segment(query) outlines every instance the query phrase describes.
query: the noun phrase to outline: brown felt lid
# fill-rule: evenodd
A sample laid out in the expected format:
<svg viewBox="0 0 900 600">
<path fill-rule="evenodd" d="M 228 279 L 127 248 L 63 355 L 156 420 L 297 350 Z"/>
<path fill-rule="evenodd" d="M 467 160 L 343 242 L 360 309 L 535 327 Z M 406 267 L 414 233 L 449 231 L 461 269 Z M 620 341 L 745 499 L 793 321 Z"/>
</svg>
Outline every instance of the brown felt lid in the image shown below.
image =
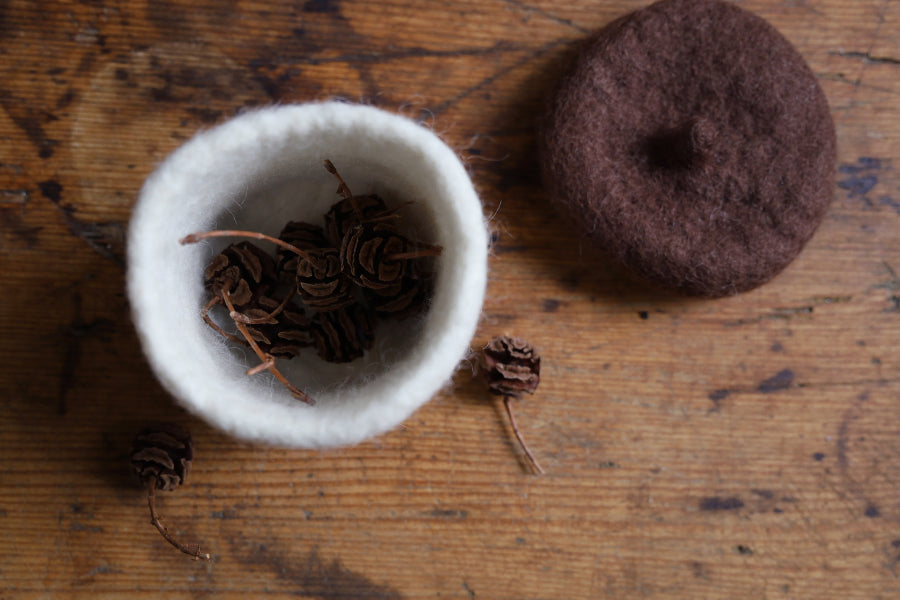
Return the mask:
<svg viewBox="0 0 900 600">
<path fill-rule="evenodd" d="M 597 248 L 656 284 L 688 294 L 715 297 L 747 291 L 771 279 L 792 261 L 815 231 L 829 206 L 836 155 L 835 130 L 824 95 L 808 65 L 790 43 L 764 20 L 732 4 L 716 0 L 663 0 L 611 23 L 589 39 L 558 88 L 542 123 L 539 138 L 543 180 L 549 193 Z"/>
</svg>

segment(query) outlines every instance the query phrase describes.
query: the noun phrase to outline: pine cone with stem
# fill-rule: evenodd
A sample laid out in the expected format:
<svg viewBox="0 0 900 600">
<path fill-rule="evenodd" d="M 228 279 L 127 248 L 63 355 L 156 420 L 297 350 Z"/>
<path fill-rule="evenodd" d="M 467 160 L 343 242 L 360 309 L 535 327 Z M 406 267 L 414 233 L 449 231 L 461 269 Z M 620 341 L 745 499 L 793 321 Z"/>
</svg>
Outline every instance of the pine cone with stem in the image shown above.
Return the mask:
<svg viewBox="0 0 900 600">
<path fill-rule="evenodd" d="M 260 296 L 250 308 L 242 311 L 242 315 L 251 320 L 246 327 L 251 336 L 264 352 L 278 358 L 292 358 L 300 354 L 302 348 L 309 347 L 313 344 L 310 332 L 310 321 L 302 308 L 292 301 L 281 303 L 268 296 Z"/>
<path fill-rule="evenodd" d="M 351 305 L 355 302 L 353 285 L 341 268 L 340 254 L 335 248 L 320 248 L 306 251 L 307 256 L 299 258 L 297 265 L 297 275 L 296 280 L 297 290 L 304 303 L 311 309 L 324 312 L 335 310 Z"/>
<path fill-rule="evenodd" d="M 484 374 L 490 391 L 496 395 L 510 396 L 518 398 L 524 393 L 533 394 L 540 381 L 540 355 L 534 347 L 526 341 L 518 337 L 500 336 L 493 339 L 484 349 L 482 354 L 483 358 Z"/>
<path fill-rule="evenodd" d="M 406 271 L 410 250 L 412 245 L 409 240 L 400 234 L 392 224 L 382 222 L 362 223 L 348 231 L 343 240 L 340 252 L 340 259 L 344 270 L 352 281 L 360 287 L 373 290 L 386 289 L 400 283 Z"/>
<path fill-rule="evenodd" d="M 334 204 L 325 215 L 325 234 L 333 247 L 340 247 L 347 233 L 362 222 L 378 218 L 389 212 L 383 200 L 378 195 L 362 195 L 364 196 L 347 197 Z M 355 212 L 357 207 L 360 213 Z"/>
<path fill-rule="evenodd" d="M 185 429 L 173 423 L 161 423 L 141 430 L 134 439 L 130 457 L 132 471 L 143 486 L 151 485 L 156 489 L 166 491 L 174 490 L 183 483 L 189 474 L 193 458 L 193 443 L 190 433 Z"/>
<path fill-rule="evenodd" d="M 292 221 L 287 223 L 277 238 L 303 250 L 313 250 L 333 246 L 328 240 L 322 227 L 306 222 Z M 293 282 L 297 272 L 298 254 L 281 247 L 277 247 L 277 270 L 282 279 Z"/>
<path fill-rule="evenodd" d="M 204 272 L 205 287 L 217 296 L 228 292 L 234 305 L 239 308 L 249 305 L 254 298 L 274 287 L 277 281 L 275 264 L 271 256 L 253 244 L 245 241 L 229 245 L 222 252 L 215 256 Z"/>
</svg>

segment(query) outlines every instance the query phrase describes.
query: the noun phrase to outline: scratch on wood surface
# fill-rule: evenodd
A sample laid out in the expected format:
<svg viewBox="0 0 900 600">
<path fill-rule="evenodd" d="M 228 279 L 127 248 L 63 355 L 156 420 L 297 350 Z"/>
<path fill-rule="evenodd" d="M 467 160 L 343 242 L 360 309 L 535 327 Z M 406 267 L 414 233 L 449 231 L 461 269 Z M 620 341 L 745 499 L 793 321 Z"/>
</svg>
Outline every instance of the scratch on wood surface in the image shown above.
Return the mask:
<svg viewBox="0 0 900 600">
<path fill-rule="evenodd" d="M 509 42 L 501 40 L 488 47 L 462 48 L 447 50 L 434 50 L 421 47 L 410 47 L 382 52 L 371 52 L 351 53 L 334 56 L 319 57 L 315 56 L 299 57 L 289 63 L 293 65 L 306 65 L 313 66 L 336 63 L 364 64 L 388 62 L 402 59 L 417 58 L 455 58 L 485 56 L 510 52 L 527 50 L 527 48 L 517 46 Z"/>
<path fill-rule="evenodd" d="M 547 52 L 557 47 L 574 42 L 569 38 L 559 38 L 546 43 L 509 65 L 498 70 L 446 100 L 430 111 L 429 118 L 438 116 L 470 95 L 491 84 L 504 76 L 536 59 Z M 419 118 L 420 123 L 427 116 L 423 116 Z"/>
<path fill-rule="evenodd" d="M 516 0 L 503 0 L 505 4 L 524 10 L 530 13 L 538 15 L 553 22 L 570 28 L 581 33 L 586 34 L 591 33 L 591 29 L 579 25 L 568 19 L 562 18 L 552 14 L 538 7 Z"/>
<path fill-rule="evenodd" d="M 896 65 L 900 65 L 900 59 L 888 56 L 873 56 L 869 51 L 831 51 L 830 55 L 838 56 L 848 58 L 856 58 L 861 59 L 865 62 L 870 63 L 883 63 Z"/>
</svg>

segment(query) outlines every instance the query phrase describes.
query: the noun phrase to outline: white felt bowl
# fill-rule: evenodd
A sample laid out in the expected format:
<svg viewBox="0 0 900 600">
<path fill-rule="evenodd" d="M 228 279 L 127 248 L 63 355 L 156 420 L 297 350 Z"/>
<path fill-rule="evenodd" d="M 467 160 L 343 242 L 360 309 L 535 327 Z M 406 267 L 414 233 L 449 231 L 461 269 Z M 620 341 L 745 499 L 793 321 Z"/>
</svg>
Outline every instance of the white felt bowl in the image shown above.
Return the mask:
<svg viewBox="0 0 900 600">
<path fill-rule="evenodd" d="M 133 212 L 128 235 L 128 291 L 136 327 L 149 362 L 163 385 L 188 410 L 241 439 L 283 446 L 317 448 L 354 444 L 395 427 L 448 383 L 459 361 L 465 356 L 480 315 L 486 282 L 488 240 L 480 202 L 460 159 L 435 134 L 408 119 L 371 107 L 334 102 L 259 108 L 199 134 L 169 156 L 146 181 Z M 189 233 L 213 229 L 249 229 L 277 236 L 287 220 L 321 223 L 324 212 L 338 199 L 335 179 L 322 167 L 325 158 L 332 160 L 354 194 L 379 193 L 392 207 L 407 202 L 403 222 L 413 239 L 443 246 L 443 254 L 434 260 L 434 294 L 422 317 L 399 322 L 379 321 L 374 346 L 364 358 L 345 364 L 325 363 L 310 349 L 292 360 L 278 360 L 278 368 L 289 380 L 317 400 L 314 407 L 298 401 L 267 372 L 247 377 L 245 370 L 260 363 L 251 351 L 218 335 L 201 320 L 200 310 L 210 296 L 203 286 L 203 271 L 213 256 L 232 240 L 218 238 L 183 246 L 178 240 Z M 273 253 L 273 245 L 255 242 Z"/>
</svg>

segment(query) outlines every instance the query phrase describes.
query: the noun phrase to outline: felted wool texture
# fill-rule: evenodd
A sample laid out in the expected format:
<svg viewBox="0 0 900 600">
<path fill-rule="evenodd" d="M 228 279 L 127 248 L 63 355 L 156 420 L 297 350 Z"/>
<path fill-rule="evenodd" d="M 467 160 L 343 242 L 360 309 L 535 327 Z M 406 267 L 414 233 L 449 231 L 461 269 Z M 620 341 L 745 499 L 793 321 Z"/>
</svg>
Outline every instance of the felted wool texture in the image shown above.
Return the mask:
<svg viewBox="0 0 900 600">
<path fill-rule="evenodd" d="M 539 141 L 543 181 L 551 197 L 597 249 L 659 285 L 691 295 L 718 297 L 749 290 L 773 278 L 793 260 L 818 227 L 830 203 L 836 156 L 835 132 L 826 99 L 809 67 L 793 46 L 766 21 L 731 3 L 714 0 L 663 0 L 611 23 L 589 39 L 555 93 L 540 128 Z"/>
<path fill-rule="evenodd" d="M 480 202 L 459 159 L 436 135 L 408 119 L 371 107 L 332 102 L 266 108 L 249 112 L 199 134 L 169 156 L 144 183 L 130 223 L 128 241 L 128 289 L 135 325 L 151 366 L 164 386 L 183 406 L 218 427 L 242 439 L 283 446 L 317 448 L 354 444 L 395 427 L 445 385 L 466 353 L 480 314 L 486 283 L 488 240 Z M 203 270 L 215 254 L 233 240 L 220 238 L 182 247 L 177 241 L 191 232 L 240 227 L 276 236 L 289 219 L 321 223 L 325 210 L 338 199 L 336 181 L 322 166 L 330 158 L 355 194 L 380 193 L 394 206 L 409 201 L 403 223 L 411 224 L 413 238 L 443 246 L 443 255 L 434 259 L 435 289 L 427 313 L 417 321 L 378 325 L 375 346 L 365 358 L 348 364 L 325 363 L 310 350 L 293 359 L 277 361 L 282 374 L 317 400 L 313 407 L 296 400 L 268 372 L 248 377 L 243 371 L 259 362 L 252 352 L 224 339 L 202 322 L 199 312 L 209 297 L 203 286 Z M 259 246 L 274 253 L 274 247 L 260 240 Z"/>
</svg>

